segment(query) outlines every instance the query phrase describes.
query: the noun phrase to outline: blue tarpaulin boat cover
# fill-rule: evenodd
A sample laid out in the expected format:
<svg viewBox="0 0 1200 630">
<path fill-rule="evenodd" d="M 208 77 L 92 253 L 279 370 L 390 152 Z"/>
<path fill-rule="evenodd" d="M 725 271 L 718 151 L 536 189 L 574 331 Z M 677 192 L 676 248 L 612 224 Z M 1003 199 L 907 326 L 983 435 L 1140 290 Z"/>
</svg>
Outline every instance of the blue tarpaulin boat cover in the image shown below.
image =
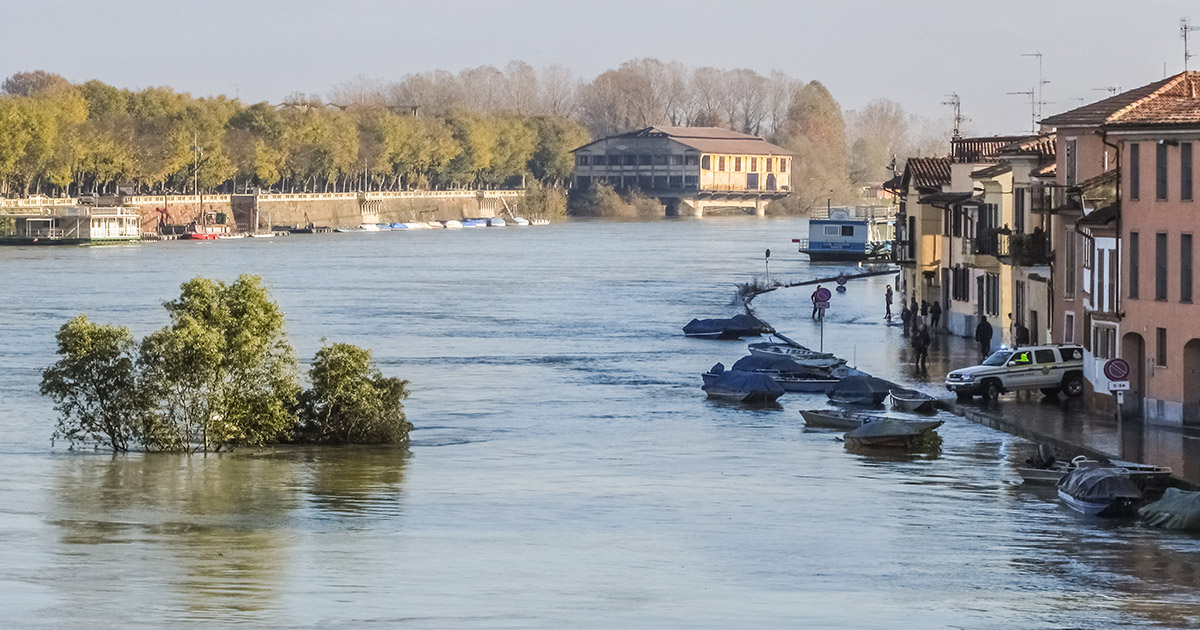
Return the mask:
<svg viewBox="0 0 1200 630">
<path fill-rule="evenodd" d="M 740 314 L 731 318 L 699 319 L 694 319 L 682 328 L 686 335 L 699 335 L 717 333 L 730 337 L 758 335 L 773 330 L 760 320 L 750 315 Z"/>
<path fill-rule="evenodd" d="M 882 393 L 886 394 L 894 385 L 881 379 L 867 375 L 853 375 L 842 379 L 831 389 L 830 394 L 851 395 L 869 395 Z"/>
<path fill-rule="evenodd" d="M 726 391 L 761 393 L 780 393 L 784 391 L 774 379 L 768 375 L 751 372 L 731 370 L 719 373 L 710 385 L 704 385 L 706 392 L 710 387 Z"/>
<path fill-rule="evenodd" d="M 1140 499 L 1143 493 L 1130 479 L 1127 472 L 1114 468 L 1099 467 L 1095 468 L 1080 468 L 1067 473 L 1058 483 L 1058 488 L 1078 501 L 1103 502 L 1118 499 Z"/>
<path fill-rule="evenodd" d="M 1144 521 L 1151 525 L 1168 529 L 1192 531 L 1200 531 L 1200 492 L 1194 492 L 1186 491 L 1175 488 L 1167 488 L 1160 500 L 1146 505 L 1139 510 L 1139 514 Z"/>
<path fill-rule="evenodd" d="M 758 355 L 750 355 L 740 359 L 734 363 L 731 369 L 746 371 L 774 371 L 783 374 L 802 376 L 815 376 L 828 374 L 819 370 L 803 366 L 788 357 L 773 357 Z"/>
</svg>

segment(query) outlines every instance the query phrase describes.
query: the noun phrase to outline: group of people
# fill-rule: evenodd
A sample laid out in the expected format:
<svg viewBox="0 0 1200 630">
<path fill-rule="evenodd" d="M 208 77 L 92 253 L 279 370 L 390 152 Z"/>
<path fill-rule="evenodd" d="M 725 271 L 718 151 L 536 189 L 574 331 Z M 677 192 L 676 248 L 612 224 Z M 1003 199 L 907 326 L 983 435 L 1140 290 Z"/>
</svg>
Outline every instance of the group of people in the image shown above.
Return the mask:
<svg viewBox="0 0 1200 630">
<path fill-rule="evenodd" d="M 931 304 L 923 299 L 918 305 L 917 299 L 913 297 L 910 304 L 904 302 L 900 314 L 903 327 L 903 335 L 910 340 L 911 345 L 914 350 L 914 363 L 920 369 L 925 369 L 931 338 L 930 328 L 936 329 L 939 324 L 943 310 L 939 301 L 935 301 Z M 885 319 L 892 320 L 892 306 L 894 294 L 891 285 L 887 285 L 885 293 Z"/>
</svg>

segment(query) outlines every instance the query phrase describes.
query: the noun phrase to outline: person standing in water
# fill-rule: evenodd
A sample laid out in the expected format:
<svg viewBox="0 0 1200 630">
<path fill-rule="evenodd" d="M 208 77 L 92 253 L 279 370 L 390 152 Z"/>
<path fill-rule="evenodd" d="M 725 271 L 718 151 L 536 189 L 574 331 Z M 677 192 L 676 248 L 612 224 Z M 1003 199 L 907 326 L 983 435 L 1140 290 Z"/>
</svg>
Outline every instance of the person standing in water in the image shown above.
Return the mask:
<svg viewBox="0 0 1200 630">
<path fill-rule="evenodd" d="M 885 293 L 885 319 L 890 320 L 892 319 L 892 311 L 891 309 L 893 301 L 893 291 L 891 285 L 887 285 Z"/>
</svg>

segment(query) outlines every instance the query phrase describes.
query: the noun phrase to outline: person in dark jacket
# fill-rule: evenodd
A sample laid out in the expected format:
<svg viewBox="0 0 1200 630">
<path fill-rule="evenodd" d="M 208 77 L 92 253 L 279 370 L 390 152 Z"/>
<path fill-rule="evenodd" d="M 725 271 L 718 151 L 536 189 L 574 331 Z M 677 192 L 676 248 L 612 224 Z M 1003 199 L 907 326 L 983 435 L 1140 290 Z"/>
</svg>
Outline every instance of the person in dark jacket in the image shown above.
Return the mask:
<svg viewBox="0 0 1200 630">
<path fill-rule="evenodd" d="M 990 354 L 991 342 L 993 334 L 993 329 L 990 323 L 987 321 L 986 316 L 981 316 L 981 320 L 976 329 L 975 334 L 975 339 L 978 343 L 980 348 L 981 358 L 985 358 Z"/>
<path fill-rule="evenodd" d="M 908 308 L 907 304 L 904 304 L 900 316 L 903 326 L 903 336 L 909 337 L 911 325 L 913 320 L 912 311 Z"/>
<path fill-rule="evenodd" d="M 928 351 L 931 341 L 928 327 L 921 324 L 919 319 L 915 325 L 912 342 L 912 346 L 915 350 L 914 359 L 914 363 L 921 371 L 927 368 L 926 362 L 927 362 Z"/>
<path fill-rule="evenodd" d="M 936 299 L 930 309 L 931 321 L 931 328 L 936 330 L 939 326 L 940 318 L 942 314 L 942 308 Z"/>
<path fill-rule="evenodd" d="M 1014 333 L 1014 347 L 1019 347 L 1029 345 L 1030 341 L 1030 332 L 1028 328 L 1022 324 L 1018 324 L 1015 328 Z"/>
<path fill-rule="evenodd" d="M 928 321 L 927 317 L 928 317 L 930 310 L 930 306 L 927 300 L 921 300 L 921 320 L 923 324 Z"/>
<path fill-rule="evenodd" d="M 891 285 L 887 285 L 885 293 L 885 319 L 892 320 L 892 313 L 893 291 Z"/>
</svg>

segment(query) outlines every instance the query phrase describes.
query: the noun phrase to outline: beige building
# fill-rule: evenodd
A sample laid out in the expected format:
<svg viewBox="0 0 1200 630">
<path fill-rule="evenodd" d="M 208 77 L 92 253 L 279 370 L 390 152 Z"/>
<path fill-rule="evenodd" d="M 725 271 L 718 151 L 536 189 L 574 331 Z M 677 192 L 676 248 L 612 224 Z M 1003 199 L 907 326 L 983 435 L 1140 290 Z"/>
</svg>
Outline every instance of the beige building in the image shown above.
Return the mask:
<svg viewBox="0 0 1200 630">
<path fill-rule="evenodd" d="M 768 202 L 787 196 L 791 189 L 792 153 L 759 137 L 712 127 L 678 127 L 654 126 L 597 140 L 574 150 L 576 164 L 573 182 L 575 189 L 586 189 L 599 182 L 604 182 L 618 190 L 638 190 L 663 202 L 669 214 L 702 214 L 706 208 L 725 207 L 748 208 L 762 215 Z"/>
</svg>

